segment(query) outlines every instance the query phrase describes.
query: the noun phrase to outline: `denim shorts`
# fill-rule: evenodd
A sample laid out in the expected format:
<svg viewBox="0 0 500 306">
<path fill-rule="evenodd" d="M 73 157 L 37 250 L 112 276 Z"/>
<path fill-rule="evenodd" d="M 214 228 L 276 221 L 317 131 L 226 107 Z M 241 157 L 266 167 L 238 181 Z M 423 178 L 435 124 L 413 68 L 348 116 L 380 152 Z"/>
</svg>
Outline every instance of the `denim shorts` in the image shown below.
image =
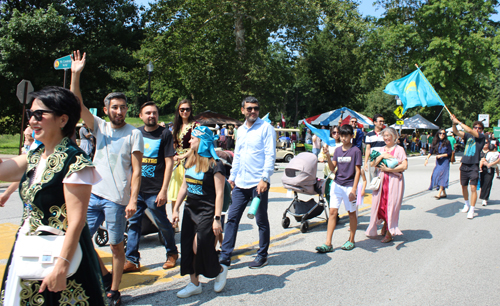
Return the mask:
<svg viewBox="0 0 500 306">
<path fill-rule="evenodd" d="M 90 199 L 87 214 L 87 221 L 91 235 L 93 236 L 104 220 L 105 220 L 109 238 L 109 243 L 112 245 L 116 245 L 120 243 L 124 240 L 124 233 L 126 229 L 126 225 L 125 210 L 126 206 L 118 204 L 103 198 L 92 193 Z"/>
</svg>

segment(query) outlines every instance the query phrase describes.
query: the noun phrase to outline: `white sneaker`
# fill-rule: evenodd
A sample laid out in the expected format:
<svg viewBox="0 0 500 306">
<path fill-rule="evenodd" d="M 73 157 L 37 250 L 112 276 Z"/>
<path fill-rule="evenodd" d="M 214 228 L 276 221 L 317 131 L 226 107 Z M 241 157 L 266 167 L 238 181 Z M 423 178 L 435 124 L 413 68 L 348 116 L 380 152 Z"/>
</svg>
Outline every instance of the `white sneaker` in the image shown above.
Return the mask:
<svg viewBox="0 0 500 306">
<path fill-rule="evenodd" d="M 470 205 L 464 204 L 464 206 L 462 210 L 461 211 L 461 212 L 466 213 L 469 211 Z"/>
<path fill-rule="evenodd" d="M 474 217 L 474 207 L 470 207 L 469 211 L 467 215 L 468 220 L 469 219 L 473 219 Z"/>
<path fill-rule="evenodd" d="M 186 287 L 177 293 L 177 297 L 181 298 L 185 298 L 189 297 L 193 295 L 201 294 L 202 292 L 202 286 L 200 282 L 198 286 L 197 286 L 190 282 Z"/>
<path fill-rule="evenodd" d="M 487 206 L 487 200 L 483 200 L 482 202 L 482 206 Z"/>
<path fill-rule="evenodd" d="M 228 267 L 225 265 L 221 264 L 223 271 L 219 273 L 220 274 L 216 277 L 214 285 L 214 291 L 218 293 L 222 291 L 224 288 L 226 284 L 227 275 L 228 271 Z"/>
</svg>

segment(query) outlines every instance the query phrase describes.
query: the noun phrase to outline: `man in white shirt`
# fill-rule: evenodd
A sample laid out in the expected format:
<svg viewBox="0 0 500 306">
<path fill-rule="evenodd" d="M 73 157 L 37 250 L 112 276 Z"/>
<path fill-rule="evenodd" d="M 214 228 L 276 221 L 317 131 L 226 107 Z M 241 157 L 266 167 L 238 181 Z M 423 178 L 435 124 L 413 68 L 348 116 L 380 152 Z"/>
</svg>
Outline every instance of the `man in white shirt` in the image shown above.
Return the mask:
<svg viewBox="0 0 500 306">
<path fill-rule="evenodd" d="M 268 192 L 271 175 L 273 174 L 276 155 L 276 132 L 270 124 L 259 118 L 259 103 L 255 97 L 246 97 L 242 103 L 241 110 L 246 119 L 245 123 L 238 129 L 238 139 L 236 144 L 232 170 L 228 181 L 234 189 L 232 193 L 232 203 L 227 213 L 227 222 L 225 226 L 225 234 L 221 252 L 220 261 L 222 265 L 229 266 L 231 262 L 231 256 L 234 249 L 239 224 L 243 213 L 248 203 L 255 197 L 260 197 L 260 204 L 255 216 L 259 231 L 259 248 L 256 259 L 249 264 L 249 268 L 260 268 L 266 265 L 270 240 L 270 230 L 267 212 L 268 204 Z"/>
<path fill-rule="evenodd" d="M 103 222 L 106 221 L 111 250 L 113 254 L 113 275 L 109 273 L 99 257 L 103 277 L 104 286 L 108 288 L 111 279 L 110 290 L 107 294 L 109 305 L 121 305 L 121 299 L 119 289 L 125 261 L 124 242 L 124 234 L 126 227 L 126 220 L 134 215 L 137 209 L 137 200 L 140 187 L 142 159 L 144 148 L 143 137 L 140 131 L 125 122 L 126 113 L 128 109 L 126 97 L 123 93 L 109 93 L 104 100 L 104 113 L 109 116 L 110 123 L 92 114 L 84 104 L 80 89 L 80 75 L 85 65 L 85 53 L 81 57 L 79 51 L 74 52 L 72 66 L 71 90 L 80 100 L 82 109 L 81 116 L 96 138 L 96 150 L 94 160 L 94 165 L 102 178 L 101 182 L 93 186 L 87 214 L 87 222 L 92 236 Z"/>
</svg>

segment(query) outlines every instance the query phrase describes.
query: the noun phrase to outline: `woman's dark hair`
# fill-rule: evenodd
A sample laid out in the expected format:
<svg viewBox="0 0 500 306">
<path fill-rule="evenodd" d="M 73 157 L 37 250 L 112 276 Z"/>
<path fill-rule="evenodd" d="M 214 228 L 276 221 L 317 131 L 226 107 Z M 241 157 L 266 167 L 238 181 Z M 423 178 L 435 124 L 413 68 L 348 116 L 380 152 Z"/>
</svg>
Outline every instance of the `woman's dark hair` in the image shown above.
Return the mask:
<svg viewBox="0 0 500 306">
<path fill-rule="evenodd" d="M 446 131 L 443 129 L 439 129 L 437 133 L 435 134 L 431 147 L 437 152 L 439 148 L 438 146 L 440 142 L 441 143 L 440 147 L 444 147 L 448 145 L 448 143 L 450 143 L 448 139 L 447 140 Z M 445 136 L 442 142 L 439 137 L 439 133 L 444 133 Z"/>
<path fill-rule="evenodd" d="M 191 101 L 187 99 L 183 99 L 178 103 L 176 107 L 175 116 L 172 134 L 173 134 L 174 138 L 174 143 L 178 144 L 177 143 L 177 139 L 182 127 L 183 121 L 182 122 L 182 117 L 180 115 L 179 109 L 182 104 L 188 104 L 191 109 L 191 110 L 190 114 L 188 118 L 188 122 L 190 122 L 194 121 L 194 119 L 192 105 Z"/>
<path fill-rule="evenodd" d="M 68 115 L 68 120 L 66 124 L 62 129 L 62 133 L 64 137 L 71 137 L 75 132 L 76 125 L 80 119 L 81 106 L 77 98 L 70 90 L 55 86 L 49 86 L 30 94 L 34 99 L 38 99 L 49 109 L 53 111 L 57 116 Z"/>
<path fill-rule="evenodd" d="M 488 150 L 491 151 L 496 151 L 496 145 L 490 142 L 488 146 Z"/>
<path fill-rule="evenodd" d="M 330 137 L 334 138 L 333 137 L 333 132 L 336 128 L 339 133 L 339 129 L 338 125 L 334 125 L 330 127 Z"/>
</svg>

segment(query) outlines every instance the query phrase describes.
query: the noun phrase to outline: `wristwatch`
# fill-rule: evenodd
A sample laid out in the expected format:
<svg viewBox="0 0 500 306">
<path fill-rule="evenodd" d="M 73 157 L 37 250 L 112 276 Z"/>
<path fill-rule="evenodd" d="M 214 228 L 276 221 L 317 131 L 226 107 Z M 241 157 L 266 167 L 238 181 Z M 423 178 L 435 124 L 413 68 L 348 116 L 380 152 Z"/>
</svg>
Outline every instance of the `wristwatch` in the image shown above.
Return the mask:
<svg viewBox="0 0 500 306">
<path fill-rule="evenodd" d="M 266 183 L 268 183 L 268 178 L 264 177 L 263 177 L 260 179 Z"/>
<path fill-rule="evenodd" d="M 216 216 L 215 215 L 214 220 L 219 221 L 221 220 L 221 216 Z"/>
</svg>

